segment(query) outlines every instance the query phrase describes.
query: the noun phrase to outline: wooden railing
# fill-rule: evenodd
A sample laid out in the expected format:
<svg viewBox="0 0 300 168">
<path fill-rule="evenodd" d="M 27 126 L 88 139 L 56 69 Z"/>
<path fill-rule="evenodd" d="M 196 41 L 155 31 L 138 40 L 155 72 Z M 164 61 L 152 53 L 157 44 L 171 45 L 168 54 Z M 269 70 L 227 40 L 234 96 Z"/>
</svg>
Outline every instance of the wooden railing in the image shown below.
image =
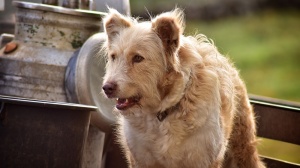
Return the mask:
<svg viewBox="0 0 300 168">
<path fill-rule="evenodd" d="M 257 135 L 260 137 L 286 142 L 298 145 L 300 145 L 300 106 L 298 103 L 294 103 L 286 101 L 262 97 L 251 95 L 250 98 L 256 114 L 257 126 Z M 300 168 L 300 164 L 290 163 L 285 161 L 267 157 L 261 156 L 266 164 L 268 168 Z M 300 156 L 300 152 L 298 155 Z"/>
</svg>

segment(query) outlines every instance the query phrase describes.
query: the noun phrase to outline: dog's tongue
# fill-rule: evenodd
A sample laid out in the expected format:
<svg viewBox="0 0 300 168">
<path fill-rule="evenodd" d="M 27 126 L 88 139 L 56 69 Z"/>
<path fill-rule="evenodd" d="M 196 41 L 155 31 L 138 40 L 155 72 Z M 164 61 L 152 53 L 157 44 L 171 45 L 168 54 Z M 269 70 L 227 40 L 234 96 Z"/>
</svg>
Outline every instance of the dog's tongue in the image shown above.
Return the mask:
<svg viewBox="0 0 300 168">
<path fill-rule="evenodd" d="M 123 98 L 118 98 L 117 101 L 116 108 L 120 110 L 124 110 L 134 105 L 135 103 L 134 99 L 132 98 L 125 98 L 127 99 Z"/>
</svg>

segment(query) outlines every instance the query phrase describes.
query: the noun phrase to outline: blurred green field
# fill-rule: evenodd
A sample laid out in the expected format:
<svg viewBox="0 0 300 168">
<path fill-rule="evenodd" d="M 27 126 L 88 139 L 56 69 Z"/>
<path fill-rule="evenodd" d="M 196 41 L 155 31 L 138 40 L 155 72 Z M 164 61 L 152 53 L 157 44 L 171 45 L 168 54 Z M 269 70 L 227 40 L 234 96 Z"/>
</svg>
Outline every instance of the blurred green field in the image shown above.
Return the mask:
<svg viewBox="0 0 300 168">
<path fill-rule="evenodd" d="M 246 83 L 249 93 L 282 99 L 300 102 L 300 29 L 300 11 L 280 11 L 269 10 L 245 16 L 232 17 L 210 22 L 192 21 L 187 21 L 186 30 L 186 34 L 192 35 L 196 33 L 204 33 L 208 38 L 212 39 L 218 48 L 224 55 L 228 55 L 239 69 L 242 77 Z"/>
<path fill-rule="evenodd" d="M 242 77 L 246 83 L 249 93 L 271 97 L 300 102 L 300 11 L 278 11 L 269 10 L 246 16 L 232 17 L 210 22 L 192 21 L 188 21 L 186 27 L 186 34 L 193 35 L 196 33 L 203 33 L 209 38 L 213 40 L 215 44 L 221 52 L 231 58 L 240 71 Z M 297 163 L 300 163 L 300 146 L 293 145 L 267 139 L 263 139 L 258 147 L 260 154 L 267 156 Z"/>
</svg>

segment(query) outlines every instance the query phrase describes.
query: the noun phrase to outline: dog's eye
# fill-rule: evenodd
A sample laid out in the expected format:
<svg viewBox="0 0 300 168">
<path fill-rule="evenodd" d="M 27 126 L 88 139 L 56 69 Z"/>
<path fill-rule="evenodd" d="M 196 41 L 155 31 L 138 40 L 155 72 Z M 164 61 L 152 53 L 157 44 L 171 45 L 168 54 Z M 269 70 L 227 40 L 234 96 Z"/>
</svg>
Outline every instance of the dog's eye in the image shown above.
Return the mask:
<svg viewBox="0 0 300 168">
<path fill-rule="evenodd" d="M 115 59 L 115 54 L 111 54 L 110 56 L 113 62 Z"/>
<path fill-rule="evenodd" d="M 138 63 L 144 60 L 144 58 L 143 57 L 139 55 L 135 55 L 132 59 L 133 63 Z"/>
</svg>

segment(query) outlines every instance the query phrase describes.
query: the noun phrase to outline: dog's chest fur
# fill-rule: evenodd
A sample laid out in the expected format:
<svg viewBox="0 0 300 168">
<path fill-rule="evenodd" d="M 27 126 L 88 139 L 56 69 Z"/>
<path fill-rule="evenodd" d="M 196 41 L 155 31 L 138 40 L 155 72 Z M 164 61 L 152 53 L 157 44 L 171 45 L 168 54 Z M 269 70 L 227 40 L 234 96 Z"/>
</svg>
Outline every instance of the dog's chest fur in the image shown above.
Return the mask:
<svg viewBox="0 0 300 168">
<path fill-rule="evenodd" d="M 183 96 L 177 107 L 170 110 L 168 116 L 162 121 L 160 121 L 156 118 L 155 113 L 136 112 L 141 116 L 128 116 L 120 120 L 122 128 L 121 135 L 125 137 L 128 147 L 135 159 L 136 164 L 140 167 L 196 167 L 200 165 L 207 166 L 211 163 L 211 158 L 216 157 L 220 152 L 215 149 L 219 149 L 224 140 L 220 120 L 220 111 L 218 99 L 215 102 L 197 99 L 197 93 L 191 93 L 195 86 L 199 81 L 195 82 L 191 81 L 188 88 L 186 88 L 186 92 Z M 203 158 L 200 162 L 199 158 Z"/>
</svg>

